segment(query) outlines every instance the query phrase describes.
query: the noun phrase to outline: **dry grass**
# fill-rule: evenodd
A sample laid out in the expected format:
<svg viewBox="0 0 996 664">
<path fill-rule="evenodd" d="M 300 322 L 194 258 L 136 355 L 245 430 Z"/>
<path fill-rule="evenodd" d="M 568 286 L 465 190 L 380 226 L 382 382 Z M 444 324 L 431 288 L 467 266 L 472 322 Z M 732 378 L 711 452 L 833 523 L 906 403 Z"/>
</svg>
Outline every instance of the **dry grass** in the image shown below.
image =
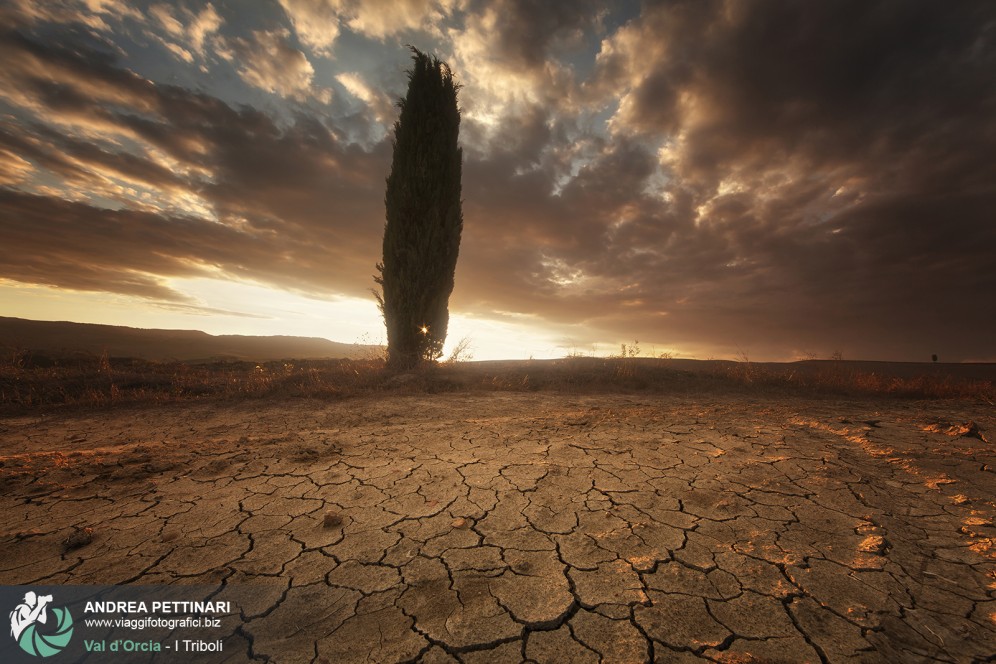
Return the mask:
<svg viewBox="0 0 996 664">
<path fill-rule="evenodd" d="M 832 362 L 822 369 L 802 371 L 787 363 L 776 369 L 747 362 L 703 362 L 690 370 L 687 363 L 668 359 L 571 357 L 560 360 L 533 362 L 485 362 L 455 367 L 464 370 L 471 377 L 483 373 L 484 382 L 498 389 L 523 389 L 590 392 L 607 391 L 640 392 L 706 392 L 716 390 L 732 390 L 776 396 L 781 393 L 804 394 L 830 394 L 848 396 L 877 396 L 922 399 L 963 399 L 993 402 L 996 393 L 992 380 L 974 380 L 927 374 L 910 377 L 895 377 L 852 369 Z"/>
<path fill-rule="evenodd" d="M 917 399 L 949 399 L 980 400 L 993 404 L 996 393 L 992 380 L 984 380 L 953 377 L 949 374 L 932 372 L 927 369 L 919 375 L 907 376 L 896 376 L 851 368 L 840 362 L 828 362 L 823 368 L 806 371 L 799 370 L 787 365 L 774 369 L 743 361 L 716 371 L 717 375 L 724 375 L 731 381 L 740 385 L 824 394 L 834 394 L 850 396 L 882 396 Z"/>
<path fill-rule="evenodd" d="M 823 394 L 934 399 L 970 399 L 994 403 L 993 381 L 957 379 L 928 375 L 900 378 L 856 371 L 830 363 L 822 370 L 798 371 L 786 364 L 776 370 L 750 363 L 701 363 L 692 370 L 678 367 L 679 362 L 665 359 L 572 357 L 559 360 L 444 363 L 430 366 L 401 380 L 388 372 L 382 359 L 220 363 L 154 362 L 83 355 L 59 359 L 9 351 L 0 360 L 0 413 L 9 414 L 59 407 L 96 407 L 132 403 L 161 403 L 206 399 L 248 399 L 269 396 L 343 398 L 378 392 L 532 391 L 537 390 L 588 393 L 606 392 L 697 393 L 731 390 L 775 396 L 779 394 Z"/>
<path fill-rule="evenodd" d="M 252 362 L 225 362 L 205 363 L 161 362 L 82 355 L 59 359 L 21 354 L 10 356 L 0 363 L 0 410 L 7 412 L 54 406 L 102 406 L 111 404 L 141 402 L 158 403 L 207 398 L 252 398 L 278 394 L 292 396 L 343 397 L 371 388 L 382 382 L 383 360 L 334 360 L 297 363 L 289 361 L 256 363 Z"/>
</svg>

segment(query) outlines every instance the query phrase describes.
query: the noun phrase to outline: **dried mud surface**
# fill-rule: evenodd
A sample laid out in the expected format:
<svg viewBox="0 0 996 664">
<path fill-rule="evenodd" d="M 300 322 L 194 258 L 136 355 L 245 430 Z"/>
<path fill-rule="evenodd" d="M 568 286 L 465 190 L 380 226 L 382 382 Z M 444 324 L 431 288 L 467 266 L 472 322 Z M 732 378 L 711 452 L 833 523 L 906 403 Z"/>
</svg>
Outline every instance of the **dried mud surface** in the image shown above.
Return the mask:
<svg viewBox="0 0 996 664">
<path fill-rule="evenodd" d="M 259 586 L 242 612 L 231 659 L 288 662 L 847 662 L 984 662 L 996 659 L 996 472 L 991 409 L 961 403 L 710 396 L 479 393 L 356 399 L 337 403 L 297 400 L 166 406 L 0 419 L 0 584 L 246 584 Z"/>
</svg>

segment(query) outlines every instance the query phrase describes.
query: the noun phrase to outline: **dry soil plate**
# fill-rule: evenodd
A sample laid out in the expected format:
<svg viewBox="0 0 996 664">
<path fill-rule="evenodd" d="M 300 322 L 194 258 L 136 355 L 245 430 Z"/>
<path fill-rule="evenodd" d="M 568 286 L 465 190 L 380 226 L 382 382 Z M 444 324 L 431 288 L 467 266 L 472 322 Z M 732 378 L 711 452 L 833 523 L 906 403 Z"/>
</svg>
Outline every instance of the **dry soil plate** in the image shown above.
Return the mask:
<svg viewBox="0 0 996 664">
<path fill-rule="evenodd" d="M 988 440 L 996 426 L 988 410 L 963 404 L 709 397 L 487 393 L 358 399 L 336 403 L 302 400 L 165 406 L 2 420 L 0 582 L 7 584 L 257 584 L 259 590 L 245 607 L 231 661 L 326 662 L 380 661 L 469 662 L 814 661 L 990 661 L 996 651 L 996 460 Z"/>
</svg>

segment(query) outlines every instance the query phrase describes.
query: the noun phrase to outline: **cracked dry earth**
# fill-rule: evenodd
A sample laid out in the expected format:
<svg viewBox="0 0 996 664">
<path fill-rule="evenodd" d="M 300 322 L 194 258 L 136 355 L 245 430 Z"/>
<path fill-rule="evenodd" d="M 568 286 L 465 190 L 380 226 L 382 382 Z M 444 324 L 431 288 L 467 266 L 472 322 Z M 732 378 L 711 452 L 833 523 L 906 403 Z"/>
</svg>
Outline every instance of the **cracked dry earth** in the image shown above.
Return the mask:
<svg viewBox="0 0 996 664">
<path fill-rule="evenodd" d="M 228 661 L 319 662 L 927 662 L 996 662 L 996 462 L 986 434 L 995 425 L 989 408 L 964 403 L 867 401 L 724 395 L 479 394 L 366 398 L 333 403 L 305 400 L 180 405 L 2 419 L 0 582 L 7 584 L 208 584 L 255 589 L 240 605 Z M 63 543 L 74 528 L 92 528 L 92 541 Z"/>
</svg>

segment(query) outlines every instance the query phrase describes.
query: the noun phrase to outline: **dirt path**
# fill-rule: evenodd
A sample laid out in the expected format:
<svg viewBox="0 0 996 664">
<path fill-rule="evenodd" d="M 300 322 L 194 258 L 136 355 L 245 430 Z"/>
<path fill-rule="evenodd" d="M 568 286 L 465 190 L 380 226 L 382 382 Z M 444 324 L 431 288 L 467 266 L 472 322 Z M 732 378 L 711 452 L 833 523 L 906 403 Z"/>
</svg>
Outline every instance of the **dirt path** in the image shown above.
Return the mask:
<svg viewBox="0 0 996 664">
<path fill-rule="evenodd" d="M 500 393 L 360 399 L 332 404 L 306 400 L 204 404 L 0 420 L 0 524 L 0 584 L 224 584 L 224 589 L 254 588 L 242 601 L 226 657 L 291 662 L 421 661 L 428 662 L 614 662 L 993 661 L 996 649 L 996 448 L 984 440 L 996 434 L 991 413 L 962 404 L 748 399 L 741 395 L 683 396 Z"/>
</svg>

